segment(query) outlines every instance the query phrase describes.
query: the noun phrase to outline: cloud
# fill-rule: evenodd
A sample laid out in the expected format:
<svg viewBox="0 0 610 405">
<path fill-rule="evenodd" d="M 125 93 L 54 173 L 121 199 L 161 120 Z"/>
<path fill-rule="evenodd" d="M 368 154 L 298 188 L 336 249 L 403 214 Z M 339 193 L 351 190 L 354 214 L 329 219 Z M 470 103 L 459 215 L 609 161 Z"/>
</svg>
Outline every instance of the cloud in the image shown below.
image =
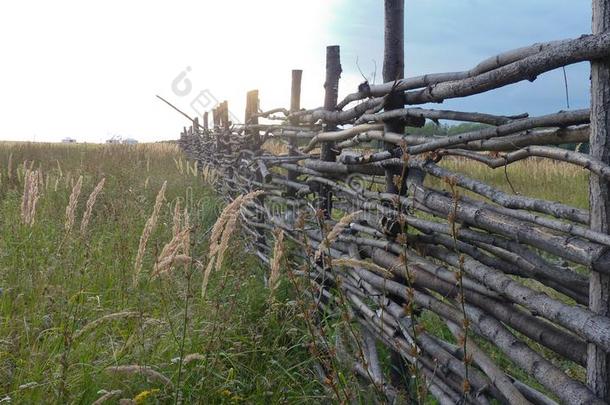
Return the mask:
<svg viewBox="0 0 610 405">
<path fill-rule="evenodd" d="M 228 99 L 235 114 L 242 118 L 246 91 L 259 88 L 263 107 L 287 106 L 289 102 L 290 69 L 304 68 L 304 104 L 321 102 L 324 71 L 324 39 L 328 37 L 325 29 L 332 21 L 336 2 L 325 0 L 300 1 L 270 0 L 259 2 L 244 0 L 207 1 L 185 0 L 171 2 L 111 0 L 97 3 L 63 0 L 53 2 L 25 0 L 1 5 L 0 14 L 0 36 L 5 39 L 2 45 L 3 62 L 0 73 L 0 107 L 4 113 L 0 125 L 0 138 L 27 140 L 58 140 L 66 136 L 89 141 L 101 141 L 113 134 L 136 137 L 141 140 L 158 140 L 176 137 L 185 120 L 153 97 L 157 93 L 164 95 L 190 113 L 191 100 L 206 89 L 219 100 Z M 171 93 L 171 82 L 188 67 L 193 92 L 181 97 Z"/>
<path fill-rule="evenodd" d="M 488 0 L 469 0 L 457 1 L 435 0 L 405 0 L 405 68 L 407 77 L 428 73 L 469 69 L 485 58 L 504 51 L 538 42 L 575 37 L 590 32 L 591 9 L 589 0 L 518 0 L 507 2 Z M 444 103 L 443 108 L 469 109 L 501 114 L 528 111 L 534 114 L 548 113 L 566 107 L 563 74 L 560 69 L 540 76 L 534 83 L 522 83 L 463 100 L 449 100 Z M 349 58 L 357 55 L 366 72 L 372 71 L 371 58 L 377 61 L 377 71 L 381 72 L 383 49 L 383 5 L 379 2 L 355 0 L 350 2 L 350 12 L 340 13 L 341 19 L 333 28 L 333 34 L 340 38 Z M 588 105 L 589 75 L 588 63 L 566 67 L 569 83 L 571 108 L 584 108 Z M 344 63 L 345 75 L 353 77 L 358 76 L 358 70 L 350 63 Z"/>
<path fill-rule="evenodd" d="M 383 6 L 381 1 L 359 0 L 268 0 L 264 1 L 238 0 L 213 1 L 179 0 L 174 2 L 109 0 L 102 2 L 24 0 L 0 5 L 0 28 L 3 62 L 0 68 L 1 110 L 0 139 L 58 140 L 66 136 L 89 141 L 101 141 L 113 134 L 136 137 L 141 140 L 158 140 L 176 137 L 185 120 L 153 97 L 157 93 L 164 95 L 189 112 L 192 100 L 204 89 L 219 100 L 228 99 L 235 116 L 242 117 L 246 91 L 259 88 L 262 108 L 289 106 L 290 69 L 304 69 L 302 103 L 305 108 L 322 105 L 326 45 L 341 45 L 343 72 L 340 88 L 341 96 L 353 91 L 364 78 L 380 81 L 383 55 Z M 590 6 L 588 0 L 552 0 L 499 2 L 494 0 L 406 0 L 406 75 L 466 69 L 495 53 L 540 41 L 573 37 L 590 31 Z M 534 84 L 524 83 L 461 101 L 447 101 L 443 107 L 462 108 L 496 113 L 529 112 L 537 114 L 565 108 L 562 71 L 542 75 Z M 567 68 L 572 106 L 586 106 L 588 102 L 588 65 L 582 64 Z M 186 96 L 179 96 L 171 92 L 171 81 L 187 68 L 193 91 Z"/>
</svg>

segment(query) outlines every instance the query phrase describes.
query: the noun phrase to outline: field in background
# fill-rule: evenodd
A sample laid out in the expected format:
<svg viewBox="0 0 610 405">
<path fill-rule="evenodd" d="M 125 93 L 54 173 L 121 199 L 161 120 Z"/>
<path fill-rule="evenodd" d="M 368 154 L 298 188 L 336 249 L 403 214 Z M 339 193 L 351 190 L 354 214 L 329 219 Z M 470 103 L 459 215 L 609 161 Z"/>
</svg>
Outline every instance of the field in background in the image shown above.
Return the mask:
<svg viewBox="0 0 610 405">
<path fill-rule="evenodd" d="M 588 209 L 588 183 L 589 175 L 587 170 L 567 163 L 551 161 L 547 159 L 533 158 L 513 163 L 507 166 L 506 171 L 501 167 L 493 170 L 481 163 L 459 158 L 443 159 L 441 165 L 453 171 L 466 174 L 470 177 L 475 178 L 509 193 L 515 192 L 522 195 L 556 201 L 584 209 Z"/>
<path fill-rule="evenodd" d="M 163 277 L 152 278 L 153 270 L 167 243 L 172 239 L 176 203 L 187 209 L 190 219 L 190 256 L 205 263 L 208 232 L 222 207 L 209 187 L 204 186 L 202 177 L 173 144 L 136 145 L 82 145 L 4 143 L 0 145 L 0 403 L 91 403 L 107 393 L 111 404 L 122 398 L 138 403 L 208 402 L 215 403 L 260 402 L 316 402 L 323 390 L 312 374 L 312 363 L 305 348 L 307 337 L 292 300 L 285 299 L 286 287 L 280 288 L 281 303 L 271 311 L 260 265 L 250 255 L 230 253 L 244 250 L 235 239 L 221 272 L 213 274 L 206 298 L 201 299 L 201 265 L 172 265 Z M 143 229 L 155 206 L 155 199 L 165 180 L 168 184 L 157 222 L 145 248 L 138 285 L 134 284 L 134 266 Z M 24 224 L 21 215 L 26 170 L 39 171 L 34 180 L 40 194 L 31 226 Z M 80 227 L 90 193 L 103 177 L 106 181 L 91 210 L 91 221 L 82 233 Z M 81 175 L 83 179 L 71 229 L 66 228 L 66 211 L 72 191 Z"/>
</svg>

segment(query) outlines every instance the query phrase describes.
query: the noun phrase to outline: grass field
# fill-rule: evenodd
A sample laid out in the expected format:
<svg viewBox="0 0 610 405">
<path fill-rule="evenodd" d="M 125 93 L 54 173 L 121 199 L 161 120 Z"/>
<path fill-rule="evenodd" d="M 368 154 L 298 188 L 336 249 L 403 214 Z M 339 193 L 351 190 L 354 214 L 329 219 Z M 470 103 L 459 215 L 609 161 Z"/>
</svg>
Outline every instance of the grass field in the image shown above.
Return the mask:
<svg viewBox="0 0 610 405">
<path fill-rule="evenodd" d="M 522 195 L 560 202 L 584 209 L 588 208 L 588 184 L 589 175 L 587 170 L 567 163 L 553 161 L 546 159 L 531 158 L 507 166 L 506 173 L 502 167 L 493 170 L 481 163 L 459 159 L 454 159 L 442 161 L 441 165 L 449 169 L 462 173 L 496 187 L 508 193 L 512 193 L 511 184 L 515 192 Z"/>
<path fill-rule="evenodd" d="M 289 281 L 284 278 L 273 302 L 265 285 L 263 268 L 253 256 L 245 253 L 239 237 L 234 237 L 221 271 L 213 273 L 205 299 L 201 297 L 202 269 L 206 264 L 209 232 L 223 206 L 192 163 L 188 163 L 175 145 L 62 145 L 19 143 L 1 143 L 0 156 L 0 403 L 91 403 L 106 395 L 109 403 L 213 403 L 327 403 L 333 396 L 315 377 L 313 360 L 307 350 L 311 341 L 299 302 Z M 587 207 L 587 172 L 572 166 L 531 160 L 493 171 L 480 164 L 448 159 L 441 164 L 510 191 L 532 196 L 561 201 L 583 208 Z M 432 333 L 445 334 L 433 318 L 423 320 Z M 341 383 L 365 403 L 367 398 L 346 380 Z M 147 222 L 151 232 L 144 247 L 140 241 Z M 90 195 L 102 179 L 101 191 L 93 203 Z M 24 189 L 31 196 L 24 216 Z M 153 226 L 150 220 L 158 200 L 158 216 Z M 163 199 L 156 198 L 167 181 Z M 172 247 L 179 246 L 165 266 Z M 90 214 L 88 224 L 81 223 Z M 189 219 L 185 224 L 185 208 Z"/>
<path fill-rule="evenodd" d="M 190 216 L 190 257 L 203 261 L 207 252 L 206 231 L 212 226 L 221 207 L 218 200 L 173 144 L 123 146 L 2 143 L 0 151 L 0 402 L 23 403 L 91 403 L 105 394 L 114 392 L 108 403 L 118 403 L 119 399 L 129 399 L 137 403 L 248 403 L 315 402 L 324 392 L 312 374 L 303 325 L 292 301 L 284 299 L 270 310 L 261 267 L 250 255 L 230 253 L 244 251 L 236 238 L 221 272 L 212 276 L 206 299 L 201 299 L 201 272 L 197 264 L 173 265 L 160 277 L 151 276 L 166 244 L 172 239 L 176 204 Z M 35 177 L 39 193 L 32 226 L 23 223 L 21 209 L 26 171 L 29 167 L 42 173 Z M 135 263 L 144 226 L 153 211 L 157 194 L 166 180 L 168 184 L 155 226 L 145 247 L 138 284 L 134 283 Z M 91 210 L 91 221 L 82 233 L 81 222 L 89 195 L 102 178 L 106 181 Z M 82 175 L 82 188 L 76 201 L 72 229 L 66 229 L 67 209 L 73 189 Z"/>
</svg>

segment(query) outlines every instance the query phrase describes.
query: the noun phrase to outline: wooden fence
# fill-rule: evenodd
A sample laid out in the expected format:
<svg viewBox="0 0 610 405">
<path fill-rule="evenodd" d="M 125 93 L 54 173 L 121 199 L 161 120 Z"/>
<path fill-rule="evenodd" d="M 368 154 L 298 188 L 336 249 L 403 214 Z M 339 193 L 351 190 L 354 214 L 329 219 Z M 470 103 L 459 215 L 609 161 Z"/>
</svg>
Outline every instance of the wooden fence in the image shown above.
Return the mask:
<svg viewBox="0 0 610 405">
<path fill-rule="evenodd" d="M 242 228 L 260 259 L 269 264 L 273 255 L 274 231 L 281 228 L 298 249 L 292 250 L 290 272 L 307 282 L 308 292 L 321 312 L 349 307 L 350 327 L 335 348 L 327 340 L 319 342 L 318 352 L 349 358 L 355 374 L 368 381 L 384 400 L 393 402 L 404 392 L 413 400 L 422 399 L 424 389 L 441 403 L 533 403 L 600 404 L 609 401 L 610 297 L 610 200 L 608 188 L 610 177 L 610 30 L 610 0 L 593 1 L 593 33 L 578 38 L 531 45 L 493 56 L 467 71 L 403 78 L 404 0 L 385 0 L 384 84 L 363 83 L 357 91 L 339 102 L 337 95 L 341 71 L 339 46 L 327 47 L 324 107 L 308 110 L 300 109 L 301 70 L 292 71 L 290 108 L 260 112 L 257 90 L 248 93 L 244 125 L 231 124 L 226 101 L 212 111 L 213 125 L 208 124 L 208 113 L 181 134 L 180 145 L 191 158 L 220 172 L 217 188 L 228 201 L 257 189 L 265 193 L 241 209 Z M 476 94 L 525 80 L 533 81 L 543 72 L 582 61 L 591 61 L 592 108 L 538 116 L 505 116 L 412 107 L 416 105 Z M 507 165 L 533 156 L 568 163 L 590 171 L 590 210 L 503 191 L 459 172 L 452 172 L 438 163 L 456 156 L 503 170 Z M 433 137 L 405 134 L 405 126 L 420 127 L 428 120 L 445 120 L 488 124 L 484 128 L 455 136 Z M 431 312 L 439 318 L 456 338 L 446 338 L 423 328 L 421 318 Z M 557 144 L 590 142 L 591 154 L 565 150 Z M 535 383 L 521 381 L 506 371 L 509 362 L 525 371 Z M 586 371 L 586 380 L 566 374 L 564 364 L 579 365 Z M 288 153 L 273 154 L 262 146 L 272 140 L 284 144 Z M 381 365 L 378 350 L 382 344 L 390 351 L 391 367 Z M 337 376 L 326 367 L 328 385 L 335 384 Z M 424 181 L 428 176 L 441 181 Z"/>
</svg>

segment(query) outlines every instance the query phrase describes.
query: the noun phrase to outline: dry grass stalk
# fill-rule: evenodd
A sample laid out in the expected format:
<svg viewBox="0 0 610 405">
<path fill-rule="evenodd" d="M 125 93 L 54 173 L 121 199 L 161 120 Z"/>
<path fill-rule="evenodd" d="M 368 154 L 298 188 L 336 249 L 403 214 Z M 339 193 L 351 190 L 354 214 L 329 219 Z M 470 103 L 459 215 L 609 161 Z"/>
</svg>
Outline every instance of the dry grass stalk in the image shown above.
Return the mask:
<svg viewBox="0 0 610 405">
<path fill-rule="evenodd" d="M 86 209 L 81 222 L 80 230 L 82 234 L 85 234 L 88 225 L 92 214 L 92 210 L 97 198 L 103 187 L 105 183 L 105 178 L 102 178 L 96 186 L 90 195 L 87 201 L 86 205 Z"/>
<path fill-rule="evenodd" d="M 12 178 L 12 165 L 13 155 L 12 151 L 9 155 L 7 171 L 7 175 L 9 182 Z"/>
<path fill-rule="evenodd" d="M 183 265 L 187 266 L 191 261 L 191 257 L 184 253 L 184 242 L 191 230 L 187 228 L 186 229 L 182 229 L 175 235 L 172 238 L 163 248 L 156 262 L 151 276 L 156 277 L 169 271 L 172 266 L 177 265 Z"/>
<path fill-rule="evenodd" d="M 289 151 L 288 145 L 286 143 L 276 140 L 267 140 L 261 147 L 261 149 L 270 153 L 274 155 L 283 155 L 288 153 Z"/>
<path fill-rule="evenodd" d="M 21 206 L 21 216 L 23 223 L 29 226 L 33 226 L 35 219 L 36 205 L 40 196 L 39 189 L 39 176 L 38 171 L 32 171 L 28 169 L 25 174 L 24 181 L 24 188 Z"/>
<path fill-rule="evenodd" d="M 204 167 L 203 165 L 201 172 L 204 182 L 210 185 L 214 185 L 216 182 L 219 176 L 218 172 L 210 165 L 205 165 Z"/>
<path fill-rule="evenodd" d="M 205 356 L 199 353 L 193 353 L 186 355 L 183 360 L 183 364 L 186 365 L 187 365 L 192 362 L 197 361 L 201 361 L 205 359 Z"/>
<path fill-rule="evenodd" d="M 156 277 L 163 274 L 168 273 L 170 269 L 174 266 L 181 265 L 188 266 L 192 260 L 190 256 L 183 254 L 174 254 L 160 259 L 155 265 L 152 275 L 152 277 Z"/>
<path fill-rule="evenodd" d="M 174 161 L 176 165 L 177 170 L 181 173 L 179 174 L 184 174 L 184 168 L 182 158 L 177 158 L 179 159 L 174 158 Z M 187 163 L 188 165 L 188 162 Z"/>
<path fill-rule="evenodd" d="M 341 233 L 349 226 L 351 222 L 358 218 L 362 211 L 355 211 L 355 212 L 348 214 L 344 216 L 336 223 L 332 229 L 327 235 L 324 240 L 319 246 L 315 254 L 314 259 L 317 260 L 321 257 L 324 249 L 328 249 L 336 240 Z"/>
<path fill-rule="evenodd" d="M 202 288 L 202 298 L 205 297 L 207 286 L 209 281 L 209 277 L 213 269 L 220 270 L 231 236 L 235 230 L 240 211 L 241 206 L 251 201 L 263 193 L 262 189 L 247 194 L 238 196 L 236 199 L 224 208 L 212 229 L 210 238 L 209 261 L 204 273 Z"/>
<path fill-rule="evenodd" d="M 132 311 L 124 311 L 105 315 L 87 324 L 81 329 L 76 332 L 72 338 L 77 339 L 83 335 L 90 332 L 94 330 L 100 325 L 107 322 L 120 319 L 130 319 L 137 318 L 141 316 L 140 312 Z"/>
<path fill-rule="evenodd" d="M 164 247 L 158 258 L 153 270 L 152 277 L 156 277 L 169 271 L 173 266 L 180 265 L 188 266 L 194 260 L 189 256 L 190 248 L 190 218 L 186 207 L 181 215 L 179 202 L 177 202 L 174 209 L 172 232 L 172 239 Z"/>
<path fill-rule="evenodd" d="M 354 259 L 344 258 L 332 260 L 334 265 L 356 268 L 360 267 L 366 269 L 370 271 L 378 274 L 386 278 L 390 278 L 393 277 L 392 272 L 374 263 L 366 261 Z"/>
<path fill-rule="evenodd" d="M 151 380 L 162 384 L 166 386 L 171 388 L 173 386 L 171 380 L 164 375 L 154 370 L 150 366 L 132 365 L 124 365 L 122 366 L 115 366 L 107 367 L 105 370 L 110 373 L 114 374 L 133 375 L 139 374 L 144 376 Z"/>
<path fill-rule="evenodd" d="M 146 247 L 148 240 L 156 225 L 161 207 L 165 197 L 165 192 L 167 184 L 166 180 L 162 186 L 157 195 L 153 211 L 146 223 L 141 236 L 140 239 L 138 250 L 134 266 L 135 271 L 134 274 L 134 285 L 137 285 L 140 272 L 142 268 L 142 263 Z"/>
<path fill-rule="evenodd" d="M 276 290 L 279 286 L 280 282 L 280 268 L 281 262 L 284 252 L 284 234 L 283 230 L 279 229 L 275 233 L 275 241 L 273 253 L 273 259 L 271 265 L 269 280 L 269 287 L 271 294 L 272 300 Z"/>
<path fill-rule="evenodd" d="M 183 239 L 183 251 L 186 255 L 190 255 L 190 232 L 189 232 L 187 233 L 186 233 Z M 183 217 L 182 229 L 189 229 L 190 231 L 190 216 L 186 207 L 184 209 L 182 219 Z"/>
<path fill-rule="evenodd" d="M 20 164 L 16 169 L 17 178 L 17 182 L 20 183 L 22 181 L 23 175 L 24 174 L 22 174 L 25 169 L 26 168 L 22 168 Z"/>
<path fill-rule="evenodd" d="M 92 405 L 101 405 L 110 400 L 123 394 L 123 390 L 112 390 L 112 391 L 104 393 L 102 396 L 92 403 Z"/>
<path fill-rule="evenodd" d="M 81 175 L 76 183 L 73 187 L 69 200 L 68 204 L 66 207 L 66 215 L 65 228 L 66 232 L 70 232 L 74 224 L 75 220 L 75 212 L 82 186 L 83 176 Z"/>
<path fill-rule="evenodd" d="M 181 217 L 180 206 L 180 202 L 181 201 L 177 200 L 174 208 L 174 212 L 172 222 L 172 236 L 176 236 L 180 231 L 181 227 Z"/>
</svg>

